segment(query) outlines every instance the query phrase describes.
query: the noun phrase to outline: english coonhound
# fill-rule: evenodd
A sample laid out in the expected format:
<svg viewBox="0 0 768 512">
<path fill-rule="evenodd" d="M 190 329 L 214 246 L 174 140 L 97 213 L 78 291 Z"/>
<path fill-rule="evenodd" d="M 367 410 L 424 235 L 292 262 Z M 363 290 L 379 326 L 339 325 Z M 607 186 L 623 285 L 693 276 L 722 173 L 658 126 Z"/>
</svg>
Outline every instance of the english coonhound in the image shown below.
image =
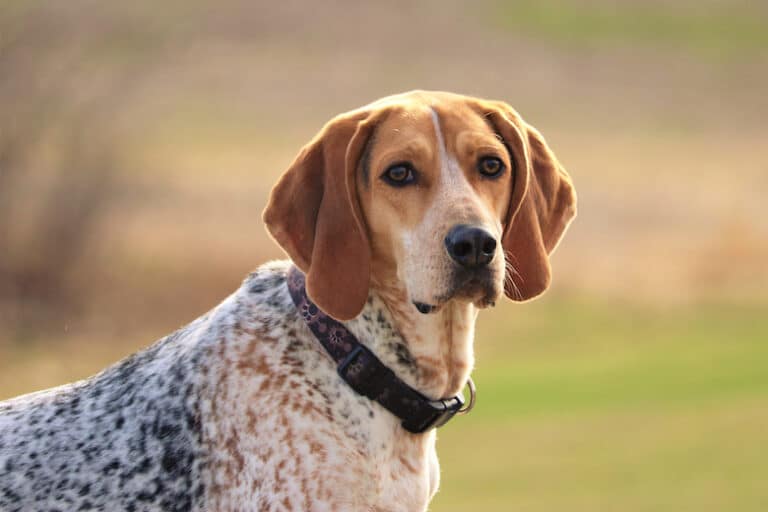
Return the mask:
<svg viewBox="0 0 768 512">
<path fill-rule="evenodd" d="M 99 511 L 424 511 L 439 486 L 439 470 L 435 447 L 435 428 L 466 407 L 461 394 L 473 367 L 473 332 L 478 310 L 493 305 L 503 295 L 520 302 L 541 294 L 551 282 L 549 258 L 575 214 L 576 197 L 570 179 L 540 134 L 505 103 L 441 92 L 415 91 L 385 98 L 332 119 L 300 153 L 272 191 L 264 216 L 266 227 L 291 260 L 265 264 L 246 278 L 241 287 L 208 313 L 160 341 L 86 380 L 0 403 L 0 511 Z"/>
</svg>

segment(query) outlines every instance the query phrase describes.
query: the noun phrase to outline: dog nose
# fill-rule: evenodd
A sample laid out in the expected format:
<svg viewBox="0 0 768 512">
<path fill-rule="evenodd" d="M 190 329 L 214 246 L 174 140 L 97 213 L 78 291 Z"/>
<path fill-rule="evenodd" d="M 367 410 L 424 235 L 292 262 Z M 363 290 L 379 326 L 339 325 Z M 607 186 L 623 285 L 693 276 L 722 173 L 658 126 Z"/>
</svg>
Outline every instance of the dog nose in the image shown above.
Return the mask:
<svg viewBox="0 0 768 512">
<path fill-rule="evenodd" d="M 457 225 L 450 230 L 445 239 L 445 245 L 448 253 L 452 259 L 462 266 L 468 268 L 478 268 L 487 265 L 493 260 L 497 243 L 496 239 L 488 232 L 482 228 L 466 225 Z"/>
</svg>

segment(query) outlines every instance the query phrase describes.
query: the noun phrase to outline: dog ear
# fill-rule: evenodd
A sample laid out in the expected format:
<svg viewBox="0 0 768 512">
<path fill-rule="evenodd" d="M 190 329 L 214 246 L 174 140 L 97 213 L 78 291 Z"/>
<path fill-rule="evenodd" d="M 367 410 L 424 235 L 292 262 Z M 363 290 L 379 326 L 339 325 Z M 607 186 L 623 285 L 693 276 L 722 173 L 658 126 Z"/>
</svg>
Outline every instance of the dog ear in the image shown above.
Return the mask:
<svg viewBox="0 0 768 512">
<path fill-rule="evenodd" d="M 515 301 L 525 301 L 540 295 L 548 288 L 551 278 L 549 256 L 555 249 L 569 224 L 576 214 L 576 196 L 571 179 L 548 146 L 540 133 L 525 122 L 507 103 L 496 102 L 483 113 L 489 120 L 508 148 L 514 167 L 513 189 L 505 222 L 502 244 L 507 262 L 507 273 L 505 281 L 505 294 Z"/>
<path fill-rule="evenodd" d="M 357 111 L 336 117 L 329 122 L 300 153 L 272 190 L 263 218 L 270 233 L 298 267 L 306 274 L 307 294 L 324 312 L 339 320 L 352 319 L 360 313 L 368 297 L 370 282 L 370 246 L 356 191 L 356 181 L 359 160 L 373 128 L 374 120 L 366 111 Z"/>
</svg>

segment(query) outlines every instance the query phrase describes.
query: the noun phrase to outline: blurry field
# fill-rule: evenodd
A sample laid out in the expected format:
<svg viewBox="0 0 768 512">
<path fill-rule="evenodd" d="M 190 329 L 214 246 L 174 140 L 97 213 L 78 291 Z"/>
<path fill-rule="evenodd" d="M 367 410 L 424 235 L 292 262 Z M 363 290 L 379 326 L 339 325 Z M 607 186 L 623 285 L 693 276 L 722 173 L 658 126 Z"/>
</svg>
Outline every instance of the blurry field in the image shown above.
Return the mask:
<svg viewBox="0 0 768 512">
<path fill-rule="evenodd" d="M 523 306 L 506 303 L 480 317 L 477 340 L 478 409 L 439 431 L 442 487 L 431 511 L 763 511 L 768 509 L 768 220 L 764 209 L 768 182 L 768 31 L 768 9 L 758 2 L 520 1 L 331 2 L 309 7 L 300 1 L 148 2 L 100 4 L 89 0 L 58 1 L 0 1 L 0 399 L 85 377 L 204 313 L 234 289 L 254 266 L 283 254 L 267 236 L 259 218 L 271 186 L 301 147 L 329 117 L 384 95 L 416 88 L 446 89 L 508 101 L 542 132 L 575 180 L 580 214 L 553 259 L 555 285 L 545 298 Z"/>
<path fill-rule="evenodd" d="M 768 443 L 768 318 L 763 307 L 708 306 L 666 310 L 630 307 L 618 310 L 603 303 L 556 302 L 491 313 L 497 322 L 483 322 L 478 336 L 478 410 L 440 432 L 439 442 L 443 472 L 442 488 L 433 510 L 622 511 L 693 510 L 702 511 L 761 511 L 768 505 L 768 463 L 761 448 Z"/>
<path fill-rule="evenodd" d="M 684 48 L 704 57 L 729 60 L 742 58 L 745 54 L 750 57 L 765 50 L 768 45 L 768 36 L 764 24 L 765 7 L 753 2 L 706 1 L 702 2 L 676 2 L 663 5 L 653 2 L 590 2 L 586 4 L 559 0 L 530 1 L 524 0 L 515 2 L 500 2 L 497 12 L 499 24 L 510 29 L 567 44 L 587 45 L 599 48 L 610 44 L 622 46 L 648 46 L 660 49 L 671 47 Z"/>
</svg>

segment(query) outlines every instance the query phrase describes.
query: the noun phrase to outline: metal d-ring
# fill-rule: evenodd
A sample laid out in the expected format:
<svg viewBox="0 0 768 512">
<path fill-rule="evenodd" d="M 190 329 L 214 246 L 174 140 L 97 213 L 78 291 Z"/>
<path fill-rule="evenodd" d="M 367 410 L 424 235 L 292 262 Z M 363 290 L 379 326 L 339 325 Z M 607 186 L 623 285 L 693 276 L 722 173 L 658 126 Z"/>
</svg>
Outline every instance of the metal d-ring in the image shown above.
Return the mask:
<svg viewBox="0 0 768 512">
<path fill-rule="evenodd" d="M 468 413 L 472 410 L 475 405 L 476 401 L 476 388 L 470 376 L 467 381 L 467 387 L 468 385 L 470 395 L 468 403 L 462 409 L 458 410 L 456 414 L 463 415 Z"/>
</svg>

